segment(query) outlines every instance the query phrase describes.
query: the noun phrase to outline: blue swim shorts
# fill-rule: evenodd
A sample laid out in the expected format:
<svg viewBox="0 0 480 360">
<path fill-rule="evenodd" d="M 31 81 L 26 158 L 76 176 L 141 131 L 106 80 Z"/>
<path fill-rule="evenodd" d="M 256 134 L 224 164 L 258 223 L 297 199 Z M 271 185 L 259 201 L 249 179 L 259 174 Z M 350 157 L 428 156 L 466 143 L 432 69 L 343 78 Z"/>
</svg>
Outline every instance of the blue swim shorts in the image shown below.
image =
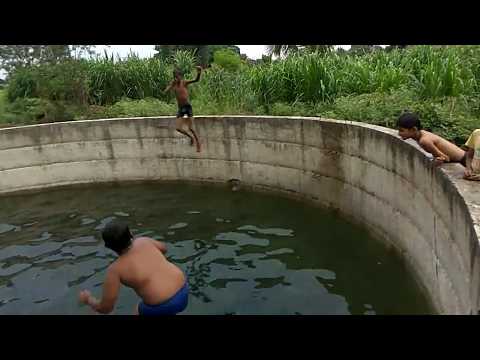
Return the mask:
<svg viewBox="0 0 480 360">
<path fill-rule="evenodd" d="M 138 306 L 139 315 L 174 315 L 183 311 L 184 311 L 188 304 L 188 292 L 189 294 L 188 282 L 186 281 L 184 286 L 172 297 L 168 300 L 160 304 L 156 305 L 148 305 L 141 301 Z"/>
</svg>

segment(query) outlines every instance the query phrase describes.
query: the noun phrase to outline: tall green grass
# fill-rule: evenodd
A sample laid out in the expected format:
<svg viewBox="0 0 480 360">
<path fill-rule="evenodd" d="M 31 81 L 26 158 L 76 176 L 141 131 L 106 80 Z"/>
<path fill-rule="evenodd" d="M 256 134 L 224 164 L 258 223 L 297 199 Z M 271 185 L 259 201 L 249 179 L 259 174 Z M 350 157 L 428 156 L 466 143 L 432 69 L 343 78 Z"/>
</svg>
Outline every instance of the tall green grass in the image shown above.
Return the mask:
<svg viewBox="0 0 480 360">
<path fill-rule="evenodd" d="M 417 46 L 406 50 L 376 51 L 360 56 L 341 56 L 335 53 L 317 53 L 295 54 L 284 59 L 257 66 L 241 66 L 238 71 L 232 72 L 215 65 L 205 73 L 201 82 L 192 87 L 192 98 L 199 97 L 220 103 L 243 103 L 269 105 L 279 102 L 291 103 L 302 102 L 310 103 L 333 102 L 337 97 L 377 92 L 386 93 L 406 87 L 416 96 L 423 99 L 435 99 L 443 97 L 477 96 L 480 89 L 480 51 L 478 46 L 437 48 L 430 46 Z M 134 55 L 122 60 L 107 56 L 87 62 L 88 95 L 90 103 L 99 105 L 112 104 L 123 98 L 140 99 L 153 97 L 165 101 L 171 100 L 171 96 L 163 94 L 163 90 L 172 79 L 173 67 L 179 68 L 187 78 L 195 75 L 193 68 L 195 61 L 194 55 L 182 50 L 165 61 L 156 58 L 141 59 Z M 35 97 L 39 90 L 39 83 L 52 82 L 51 78 L 61 78 L 61 64 L 53 66 L 59 69 L 46 71 L 46 67 L 34 67 L 17 72 L 10 81 L 8 88 L 8 97 L 11 102 L 20 97 Z M 60 80 L 49 88 L 47 97 L 60 88 L 60 92 L 66 92 L 64 84 L 69 85 L 66 81 Z"/>
<path fill-rule="evenodd" d="M 201 80 L 189 88 L 195 114 L 245 114 L 312 115 L 366 121 L 391 126 L 400 111 L 406 108 L 419 111 L 428 126 L 451 139 L 461 139 L 472 127 L 480 127 L 480 46 L 459 46 L 449 47 L 415 46 L 405 50 L 375 51 L 360 56 L 334 53 L 297 53 L 282 59 L 258 65 L 243 64 L 234 70 L 222 68 L 219 63 L 204 71 Z M 196 75 L 194 54 L 181 50 L 165 61 L 157 58 L 141 59 L 133 54 L 124 60 L 107 56 L 91 60 L 72 61 L 55 65 L 34 66 L 18 70 L 9 80 L 7 88 L 7 107 L 21 118 L 22 109 L 27 109 L 32 120 L 43 114 L 64 113 L 57 109 L 59 103 L 68 110 L 72 102 L 77 106 L 89 105 L 89 110 L 83 113 L 75 108 L 68 113 L 78 114 L 75 118 L 173 114 L 176 107 L 173 94 L 162 92 L 173 79 L 173 68 L 179 68 L 188 80 Z"/>
<path fill-rule="evenodd" d="M 480 65 L 478 53 L 465 56 L 465 49 L 449 48 L 434 48 L 430 46 L 419 46 L 404 50 L 395 50 L 391 52 L 377 51 L 361 56 L 340 56 L 334 53 L 326 54 L 315 54 L 293 55 L 281 61 L 258 67 L 251 73 L 253 89 L 264 103 L 305 101 L 312 103 L 330 101 L 340 96 L 378 92 L 387 92 L 405 87 L 413 91 L 415 96 L 425 99 L 434 99 L 443 97 L 474 96 L 478 93 L 480 81 Z"/>
</svg>

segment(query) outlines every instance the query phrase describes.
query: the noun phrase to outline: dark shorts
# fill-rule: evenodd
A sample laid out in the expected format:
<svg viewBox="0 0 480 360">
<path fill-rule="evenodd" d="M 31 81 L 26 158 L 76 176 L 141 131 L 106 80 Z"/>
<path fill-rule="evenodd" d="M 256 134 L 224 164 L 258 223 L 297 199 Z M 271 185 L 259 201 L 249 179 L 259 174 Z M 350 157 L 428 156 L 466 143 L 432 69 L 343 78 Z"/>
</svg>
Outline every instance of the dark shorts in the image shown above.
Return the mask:
<svg viewBox="0 0 480 360">
<path fill-rule="evenodd" d="M 177 118 L 181 118 L 185 116 L 183 115 L 187 115 L 187 117 L 193 117 L 193 113 L 192 106 L 189 104 L 184 104 L 186 105 L 179 106 L 179 108 L 176 116 Z"/>
<path fill-rule="evenodd" d="M 141 301 L 138 306 L 139 315 L 174 315 L 183 311 L 184 311 L 188 304 L 188 292 L 189 294 L 188 282 L 186 281 L 184 286 L 172 297 L 168 300 L 160 304 L 156 305 L 148 305 Z"/>
<path fill-rule="evenodd" d="M 461 164 L 465 167 L 466 167 L 466 162 L 467 154 L 465 151 L 465 154 L 461 160 L 460 161 Z"/>
</svg>

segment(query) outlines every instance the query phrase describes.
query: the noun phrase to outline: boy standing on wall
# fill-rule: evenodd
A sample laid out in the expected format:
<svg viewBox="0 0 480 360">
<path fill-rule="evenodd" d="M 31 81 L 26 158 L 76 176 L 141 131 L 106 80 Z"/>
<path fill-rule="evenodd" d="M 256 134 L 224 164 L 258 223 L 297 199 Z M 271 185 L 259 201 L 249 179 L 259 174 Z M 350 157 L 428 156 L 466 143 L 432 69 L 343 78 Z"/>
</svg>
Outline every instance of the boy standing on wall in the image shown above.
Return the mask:
<svg viewBox="0 0 480 360">
<path fill-rule="evenodd" d="M 200 66 L 197 66 L 197 75 L 195 79 L 190 81 L 184 80 L 181 72 L 176 68 L 173 73 L 174 79 L 163 92 L 174 90 L 178 106 L 178 111 L 176 117 L 176 130 L 182 134 L 188 136 L 190 139 L 190 143 L 193 147 L 195 143 L 197 152 L 201 152 L 201 148 L 199 140 L 193 128 L 193 113 L 191 104 L 189 102 L 188 86 L 191 84 L 199 81 L 202 69 Z M 187 130 L 185 130 L 185 125 L 187 126 Z M 183 119 L 186 114 L 187 118 Z"/>
</svg>

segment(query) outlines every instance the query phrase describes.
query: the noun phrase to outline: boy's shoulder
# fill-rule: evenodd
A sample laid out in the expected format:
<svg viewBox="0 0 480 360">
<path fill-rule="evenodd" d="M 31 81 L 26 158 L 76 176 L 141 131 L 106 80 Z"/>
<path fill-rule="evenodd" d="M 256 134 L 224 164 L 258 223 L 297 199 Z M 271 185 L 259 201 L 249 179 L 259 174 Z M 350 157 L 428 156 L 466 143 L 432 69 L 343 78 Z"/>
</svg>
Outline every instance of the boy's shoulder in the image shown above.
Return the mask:
<svg viewBox="0 0 480 360">
<path fill-rule="evenodd" d="M 122 260 L 121 256 L 116 259 L 108 266 L 107 271 L 108 272 L 118 272 L 119 268 L 121 265 Z"/>
<path fill-rule="evenodd" d="M 417 141 L 421 144 L 427 144 L 432 143 L 436 140 L 441 138 L 440 137 L 428 131 L 424 130 L 422 130 L 422 135 L 420 139 Z"/>
<path fill-rule="evenodd" d="M 135 238 L 134 241 L 135 242 L 138 244 L 138 243 L 149 242 L 153 240 L 153 239 L 150 238 L 145 236 L 142 236 Z"/>
<path fill-rule="evenodd" d="M 140 236 L 140 237 L 135 238 L 133 242 L 133 247 L 138 248 L 136 249 L 141 248 L 148 247 L 152 246 L 152 241 L 153 239 L 144 236 Z"/>
</svg>

